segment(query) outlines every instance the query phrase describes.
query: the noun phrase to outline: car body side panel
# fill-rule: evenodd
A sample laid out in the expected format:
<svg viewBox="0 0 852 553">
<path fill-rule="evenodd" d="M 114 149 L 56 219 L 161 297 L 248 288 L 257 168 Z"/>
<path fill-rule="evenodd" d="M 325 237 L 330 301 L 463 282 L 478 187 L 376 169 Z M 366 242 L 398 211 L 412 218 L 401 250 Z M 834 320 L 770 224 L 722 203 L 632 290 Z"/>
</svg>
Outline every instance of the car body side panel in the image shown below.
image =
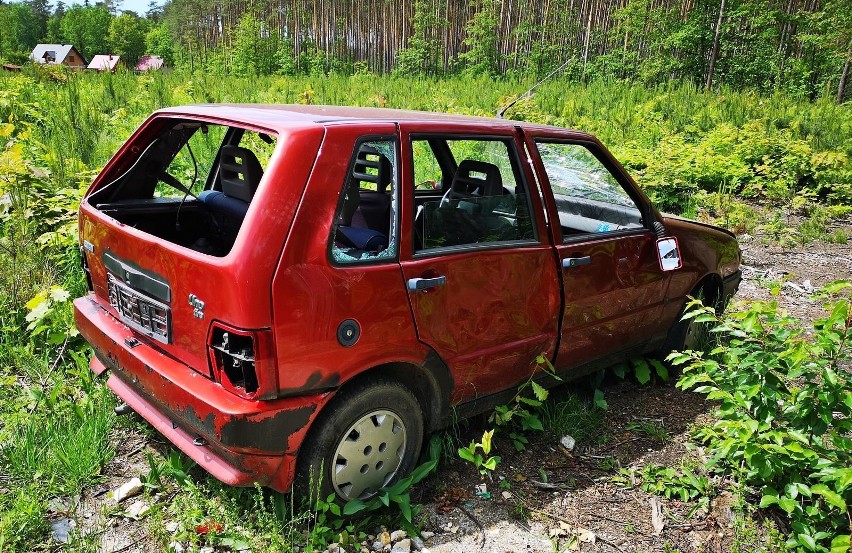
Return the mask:
<svg viewBox="0 0 852 553">
<path fill-rule="evenodd" d="M 294 230 L 288 238 L 282 258 L 272 282 L 272 302 L 281 395 L 297 395 L 336 387 L 364 371 L 385 363 L 400 362 L 422 366 L 431 352 L 418 343 L 398 261 L 393 258 L 365 264 L 335 264 L 330 257 L 329 246 L 335 212 L 356 142 L 361 137 L 396 135 L 396 125 L 386 123 L 350 125 L 342 124 L 330 126 L 294 222 Z M 347 347 L 338 343 L 337 330 L 340 324 L 353 319 L 360 327 L 360 337 L 354 345 Z"/>
<path fill-rule="evenodd" d="M 590 264 L 563 269 L 564 307 L 560 345 L 555 365 L 571 374 L 571 368 L 600 358 L 615 350 L 629 348 L 654 337 L 667 329 L 668 324 L 661 316 L 668 278 L 660 271 L 655 250 L 656 236 L 647 231 L 623 236 L 593 237 L 588 241 L 559 245 L 560 258 L 582 258 L 588 256 L 591 260 Z"/>
<path fill-rule="evenodd" d="M 559 217 L 548 175 L 538 151 L 536 139 L 556 141 L 582 145 L 595 153 L 633 198 L 646 220 L 652 212 L 648 199 L 598 141 L 571 131 L 554 129 L 534 129 L 524 132 L 527 147 L 542 189 L 550 220 L 554 222 L 552 231 L 555 237 L 562 282 L 563 306 L 559 345 L 554 365 L 570 377 L 574 368 L 603 358 L 613 351 L 624 350 L 656 338 L 668 328 L 668 322 L 661 317 L 669 278 L 659 267 L 655 245 L 656 235 L 649 229 L 607 233 L 587 233 L 562 243 L 562 233 L 558 225 Z M 571 258 L 581 260 L 588 259 L 590 263 L 563 268 L 563 260 Z"/>
</svg>

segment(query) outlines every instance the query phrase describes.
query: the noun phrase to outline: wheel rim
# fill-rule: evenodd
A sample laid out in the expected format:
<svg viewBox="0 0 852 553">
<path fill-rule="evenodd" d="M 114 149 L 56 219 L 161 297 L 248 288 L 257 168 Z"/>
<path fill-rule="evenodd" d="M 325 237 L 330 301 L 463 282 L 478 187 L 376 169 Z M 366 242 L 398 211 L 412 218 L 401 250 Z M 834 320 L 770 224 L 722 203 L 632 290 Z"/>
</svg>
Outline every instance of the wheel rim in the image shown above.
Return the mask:
<svg viewBox="0 0 852 553">
<path fill-rule="evenodd" d="M 331 469 L 331 480 L 335 491 L 343 500 L 363 499 L 373 495 L 381 488 L 389 483 L 399 470 L 406 448 L 406 428 L 401 418 L 393 412 L 386 410 L 376 410 L 365 415 L 353 424 L 345 433 L 335 452 Z"/>
</svg>

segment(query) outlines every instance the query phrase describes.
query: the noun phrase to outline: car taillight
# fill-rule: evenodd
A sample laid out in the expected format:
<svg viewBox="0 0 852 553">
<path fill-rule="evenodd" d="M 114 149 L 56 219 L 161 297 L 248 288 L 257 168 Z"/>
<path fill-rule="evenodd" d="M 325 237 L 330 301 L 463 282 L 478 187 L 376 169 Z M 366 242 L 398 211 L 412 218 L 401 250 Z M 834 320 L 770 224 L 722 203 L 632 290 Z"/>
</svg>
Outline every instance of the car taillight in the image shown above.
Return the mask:
<svg viewBox="0 0 852 553">
<path fill-rule="evenodd" d="M 271 399 L 277 396 L 277 383 L 271 335 L 270 330 L 246 330 L 229 327 L 220 323 L 213 323 L 208 339 L 208 349 L 214 377 L 222 386 L 243 397 L 254 399 Z"/>
</svg>

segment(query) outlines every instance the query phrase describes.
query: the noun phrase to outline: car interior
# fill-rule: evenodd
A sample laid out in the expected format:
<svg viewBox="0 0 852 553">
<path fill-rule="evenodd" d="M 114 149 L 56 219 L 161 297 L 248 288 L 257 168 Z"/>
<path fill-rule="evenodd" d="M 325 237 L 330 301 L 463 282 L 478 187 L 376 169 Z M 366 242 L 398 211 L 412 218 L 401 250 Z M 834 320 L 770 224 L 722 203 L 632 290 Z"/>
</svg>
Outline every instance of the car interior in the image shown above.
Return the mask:
<svg viewBox="0 0 852 553">
<path fill-rule="evenodd" d="M 97 209 L 123 223 L 163 239 L 200 252 L 219 257 L 228 255 L 265 171 L 258 153 L 267 161 L 275 145 L 275 139 L 267 134 L 251 132 L 241 128 L 206 124 L 192 121 L 176 120 L 173 124 L 165 126 L 148 144 L 133 163 L 92 195 L 89 200 Z"/>
</svg>

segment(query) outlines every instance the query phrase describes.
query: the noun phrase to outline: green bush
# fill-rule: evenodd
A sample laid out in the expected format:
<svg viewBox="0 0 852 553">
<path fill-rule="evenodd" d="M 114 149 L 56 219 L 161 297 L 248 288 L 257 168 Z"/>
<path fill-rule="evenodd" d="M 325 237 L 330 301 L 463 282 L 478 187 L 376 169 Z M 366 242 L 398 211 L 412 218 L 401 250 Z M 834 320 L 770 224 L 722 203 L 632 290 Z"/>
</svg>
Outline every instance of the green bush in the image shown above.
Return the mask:
<svg viewBox="0 0 852 553">
<path fill-rule="evenodd" d="M 676 353 L 669 357 L 673 364 L 685 366 L 678 387 L 693 390 L 719 402 L 717 422 L 696 431 L 697 437 L 709 447 L 711 471 L 731 473 L 744 484 L 760 494 L 760 507 L 778 509 L 789 519 L 787 547 L 792 550 L 839 553 L 847 551 L 850 538 L 849 507 L 852 503 L 852 356 L 852 318 L 849 295 L 833 299 L 826 305 L 828 316 L 815 321 L 809 330 L 806 324 L 779 310 L 776 302 L 755 302 L 746 311 L 736 312 L 721 320 L 710 310 L 694 304 L 688 316 L 718 325 L 713 329 L 723 340 L 707 357 L 697 352 Z M 824 293 L 850 292 L 852 282 L 838 282 L 826 287 Z"/>
</svg>

